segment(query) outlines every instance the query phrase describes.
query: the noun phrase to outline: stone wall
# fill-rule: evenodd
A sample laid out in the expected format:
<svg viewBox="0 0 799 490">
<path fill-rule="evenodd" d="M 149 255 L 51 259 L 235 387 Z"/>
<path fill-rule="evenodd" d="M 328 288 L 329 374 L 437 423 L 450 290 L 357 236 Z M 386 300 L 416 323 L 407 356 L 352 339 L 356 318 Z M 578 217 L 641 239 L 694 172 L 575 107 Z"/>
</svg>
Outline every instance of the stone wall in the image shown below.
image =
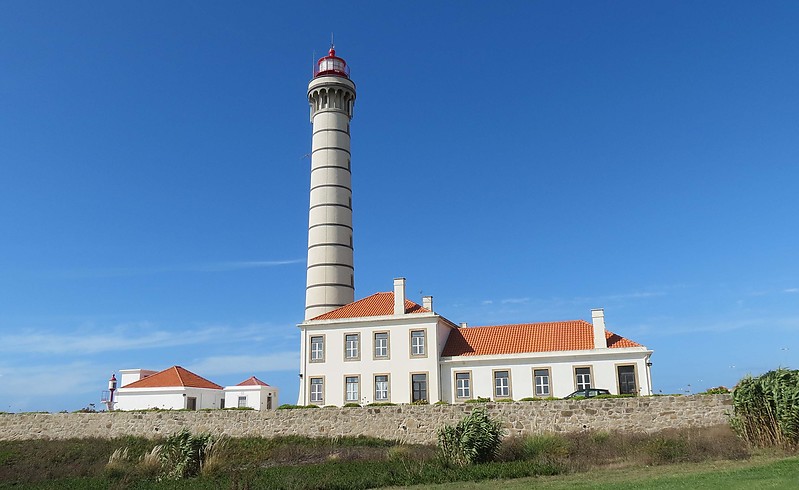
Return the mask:
<svg viewBox="0 0 799 490">
<path fill-rule="evenodd" d="M 669 428 L 703 427 L 727 423 L 732 402 L 730 395 L 695 395 L 600 399 L 475 404 L 346 408 L 296 409 L 260 412 L 256 411 L 222 410 L 191 412 L 186 411 L 86 413 L 29 413 L 0 415 L 0 440 L 90 438 L 113 438 L 127 435 L 150 437 L 164 436 L 187 429 L 194 433 L 222 434 L 234 437 L 252 436 L 265 437 L 284 435 L 322 436 L 361 435 L 398 440 L 409 443 L 430 443 L 436 441 L 436 429 L 442 425 L 455 423 L 477 406 L 485 406 L 492 417 L 502 420 L 509 434 L 525 434 L 545 432 L 577 432 L 587 430 L 612 431 L 653 432 Z"/>
</svg>

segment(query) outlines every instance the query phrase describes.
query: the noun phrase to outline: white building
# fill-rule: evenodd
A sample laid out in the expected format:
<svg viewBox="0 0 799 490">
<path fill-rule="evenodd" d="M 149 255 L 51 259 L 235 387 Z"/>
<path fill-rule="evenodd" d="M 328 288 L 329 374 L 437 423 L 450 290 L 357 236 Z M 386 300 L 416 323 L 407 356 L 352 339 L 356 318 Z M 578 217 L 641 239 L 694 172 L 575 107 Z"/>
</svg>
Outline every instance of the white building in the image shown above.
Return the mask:
<svg viewBox="0 0 799 490">
<path fill-rule="evenodd" d="M 120 388 L 115 392 L 114 410 L 142 410 L 151 409 L 180 410 L 219 409 L 227 407 L 248 407 L 257 410 L 272 410 L 278 406 L 278 390 L 253 376 L 235 386 L 223 387 L 196 374 L 180 366 L 173 366 L 160 372 L 142 369 L 120 369 Z"/>
<path fill-rule="evenodd" d="M 299 325 L 301 332 L 300 404 L 333 405 L 380 402 L 409 403 L 416 401 L 453 403 L 479 397 L 495 399 L 519 399 L 527 397 L 562 397 L 583 387 L 607 388 L 611 393 L 652 394 L 649 359 L 653 351 L 637 343 L 606 330 L 603 309 L 592 310 L 592 323 L 583 320 L 465 328 L 433 312 L 432 297 L 423 298 L 421 306 L 405 299 L 405 279 L 395 279 L 393 292 L 378 293 L 354 302 L 354 280 L 350 133 L 355 97 L 355 84 L 350 80 L 347 64 L 332 50 L 319 61 L 307 91 L 313 125 L 305 321 Z"/>
<path fill-rule="evenodd" d="M 405 279 L 396 279 L 393 292 L 378 293 L 305 321 L 299 327 L 302 333 L 301 356 L 301 386 L 298 404 L 341 405 L 348 403 L 366 404 L 376 402 L 409 403 L 418 401 L 455 403 L 478 397 L 517 400 L 528 397 L 563 397 L 576 390 L 589 387 L 608 389 L 613 394 L 651 394 L 650 363 L 651 350 L 605 329 L 603 310 L 592 310 L 592 324 L 582 320 L 545 323 L 475 327 L 459 326 L 433 311 L 432 297 L 425 297 L 421 306 L 405 298 Z"/>
<path fill-rule="evenodd" d="M 224 407 L 231 408 L 251 408 L 257 410 L 274 410 L 278 405 L 278 389 L 273 387 L 253 376 L 234 386 L 229 386 L 224 388 Z"/>
<path fill-rule="evenodd" d="M 115 409 L 120 410 L 165 409 L 184 409 L 193 410 L 213 408 L 223 408 L 224 393 L 222 387 L 179 366 L 173 366 L 159 372 L 140 369 L 126 369 L 120 370 L 120 387 L 117 391 Z"/>
</svg>

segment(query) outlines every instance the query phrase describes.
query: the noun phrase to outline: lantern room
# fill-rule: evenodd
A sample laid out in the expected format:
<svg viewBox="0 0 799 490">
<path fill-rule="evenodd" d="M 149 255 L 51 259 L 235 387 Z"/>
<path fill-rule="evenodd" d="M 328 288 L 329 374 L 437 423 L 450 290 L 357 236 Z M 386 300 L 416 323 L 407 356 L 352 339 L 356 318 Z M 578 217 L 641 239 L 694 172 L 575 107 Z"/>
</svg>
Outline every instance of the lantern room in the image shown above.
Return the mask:
<svg viewBox="0 0 799 490">
<path fill-rule="evenodd" d="M 314 71 L 314 78 L 322 76 L 337 76 L 347 78 L 349 78 L 349 68 L 344 59 L 336 56 L 335 48 L 331 47 L 327 56 L 320 58 Z"/>
</svg>

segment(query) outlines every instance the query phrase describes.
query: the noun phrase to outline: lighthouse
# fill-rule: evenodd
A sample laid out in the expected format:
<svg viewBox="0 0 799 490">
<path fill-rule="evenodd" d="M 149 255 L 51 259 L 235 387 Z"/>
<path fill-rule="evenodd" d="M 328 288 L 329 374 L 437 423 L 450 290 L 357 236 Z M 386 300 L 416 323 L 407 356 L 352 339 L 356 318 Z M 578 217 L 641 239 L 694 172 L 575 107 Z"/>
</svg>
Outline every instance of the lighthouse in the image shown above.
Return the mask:
<svg viewBox="0 0 799 490">
<path fill-rule="evenodd" d="M 317 61 L 313 77 L 308 86 L 308 97 L 312 127 L 311 171 L 305 321 L 354 301 L 354 277 L 351 176 L 350 125 L 356 96 L 355 85 L 349 78 L 349 69 L 344 59 L 337 56 L 332 45 L 328 54 Z"/>
</svg>

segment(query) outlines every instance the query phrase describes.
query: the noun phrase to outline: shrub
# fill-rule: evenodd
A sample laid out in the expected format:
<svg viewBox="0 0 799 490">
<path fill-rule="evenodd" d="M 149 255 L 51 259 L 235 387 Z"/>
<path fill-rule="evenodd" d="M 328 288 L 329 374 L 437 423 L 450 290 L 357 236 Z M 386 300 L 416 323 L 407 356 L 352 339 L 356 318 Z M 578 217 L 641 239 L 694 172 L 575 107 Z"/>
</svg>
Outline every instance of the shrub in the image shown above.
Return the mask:
<svg viewBox="0 0 799 490">
<path fill-rule="evenodd" d="M 730 393 L 730 390 L 724 386 L 718 386 L 720 387 L 716 387 L 707 389 L 704 393 L 699 393 L 702 394 L 726 394 Z"/>
<path fill-rule="evenodd" d="M 484 397 L 478 397 L 474 399 L 465 400 L 467 401 L 464 403 L 487 403 L 491 401 L 490 398 Z"/>
<path fill-rule="evenodd" d="M 561 436 L 553 434 L 538 434 L 519 437 L 520 436 L 512 437 L 503 440 L 499 451 L 498 458 L 503 461 L 513 461 L 520 460 L 531 461 L 536 460 L 550 462 L 560 461 L 568 456 L 571 450 L 571 446 L 568 440 Z"/>
<path fill-rule="evenodd" d="M 499 403 L 510 403 L 514 402 L 514 400 L 510 398 L 498 398 L 500 399 L 495 399 L 494 402 Z"/>
<path fill-rule="evenodd" d="M 426 400 L 416 400 L 411 403 L 411 405 L 427 405 L 430 403 Z"/>
<path fill-rule="evenodd" d="M 483 407 L 474 410 L 454 426 L 446 425 L 438 430 L 438 444 L 442 459 L 445 463 L 461 466 L 468 464 L 480 463 L 490 461 L 495 457 L 500 444 L 503 430 L 501 422 L 492 420 Z"/>
<path fill-rule="evenodd" d="M 794 447 L 799 443 L 799 371 L 780 368 L 757 377 L 748 376 L 741 380 L 733 393 L 733 403 L 734 413 L 731 423 L 736 432 L 748 442 L 757 447 L 779 446 Z"/>
<path fill-rule="evenodd" d="M 360 407 L 362 406 L 358 403 L 355 403 L 352 402 L 344 404 L 344 407 L 349 408 L 353 408 Z"/>
<path fill-rule="evenodd" d="M 195 476 L 199 474 L 209 448 L 214 441 L 209 434 L 193 435 L 185 429 L 179 433 L 169 436 L 162 445 L 161 460 L 167 478 L 177 479 Z"/>
<path fill-rule="evenodd" d="M 372 402 L 365 406 L 370 407 L 375 407 L 392 406 L 396 406 L 396 404 L 391 402 Z"/>
<path fill-rule="evenodd" d="M 440 400 L 436 402 L 435 401 L 434 405 L 449 405 L 449 403 L 443 400 Z"/>
</svg>

